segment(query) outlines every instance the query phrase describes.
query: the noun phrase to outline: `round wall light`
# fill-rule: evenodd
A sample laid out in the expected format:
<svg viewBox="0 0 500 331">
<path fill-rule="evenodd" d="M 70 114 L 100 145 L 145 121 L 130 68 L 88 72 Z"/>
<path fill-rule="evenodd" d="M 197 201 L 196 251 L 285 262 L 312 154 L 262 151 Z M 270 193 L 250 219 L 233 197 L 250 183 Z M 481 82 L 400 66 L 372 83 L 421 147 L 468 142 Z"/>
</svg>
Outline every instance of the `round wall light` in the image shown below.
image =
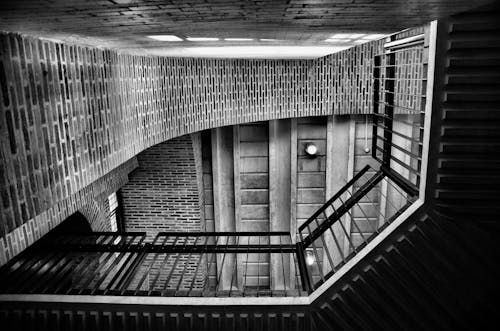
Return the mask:
<svg viewBox="0 0 500 331">
<path fill-rule="evenodd" d="M 318 151 L 318 147 L 313 143 L 307 143 L 306 145 L 305 143 L 305 148 L 304 150 L 307 155 L 311 157 L 313 157 L 317 156 Z"/>
</svg>

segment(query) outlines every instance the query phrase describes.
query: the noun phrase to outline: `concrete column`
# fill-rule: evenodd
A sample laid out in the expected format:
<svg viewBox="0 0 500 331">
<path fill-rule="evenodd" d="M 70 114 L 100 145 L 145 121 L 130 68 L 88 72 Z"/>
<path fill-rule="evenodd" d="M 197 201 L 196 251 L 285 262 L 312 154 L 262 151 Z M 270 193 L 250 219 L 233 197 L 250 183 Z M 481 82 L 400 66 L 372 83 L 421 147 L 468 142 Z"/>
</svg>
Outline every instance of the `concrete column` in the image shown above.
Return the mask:
<svg viewBox="0 0 500 331">
<path fill-rule="evenodd" d="M 215 230 L 219 232 L 232 232 L 236 231 L 235 216 L 234 179 L 233 164 L 233 131 L 232 127 L 220 127 L 212 130 L 212 155 L 213 177 L 214 210 L 215 222 Z M 232 282 L 233 287 L 237 287 L 237 273 L 235 269 L 235 254 L 227 254 L 224 258 L 222 253 L 217 255 L 217 276 L 219 280 L 218 290 L 229 290 Z M 221 237 L 218 242 L 223 245 L 227 243 L 227 237 Z M 229 245 L 235 242 L 234 238 L 229 238 Z"/>
<path fill-rule="evenodd" d="M 291 146 L 290 141 L 291 127 L 290 120 L 274 120 L 269 122 L 269 194 L 270 228 L 271 232 L 278 231 L 290 231 L 291 221 L 290 213 L 291 189 Z M 290 260 L 279 254 L 271 254 L 270 261 L 270 279 L 271 289 L 276 290 L 282 290 L 289 289 L 291 284 L 290 277 Z M 280 244 L 279 238 L 273 238 L 270 244 Z"/>
<path fill-rule="evenodd" d="M 298 229 L 297 222 L 296 214 L 297 208 L 297 119 L 291 119 L 290 146 L 290 162 L 291 166 L 290 173 L 291 171 L 290 186 L 290 209 L 291 229 L 290 231 L 293 243 L 296 243 L 297 239 L 296 237 Z"/>
<path fill-rule="evenodd" d="M 330 199 L 338 190 L 340 190 L 352 176 L 352 161 L 349 160 L 353 157 L 353 147 L 354 141 L 351 136 L 353 135 L 352 121 L 349 116 L 344 116 L 334 115 L 328 117 L 327 130 L 327 151 L 326 180 L 326 200 Z M 332 226 L 333 233 L 329 231 L 325 233 L 325 237 L 326 245 L 329 251 L 334 264 L 338 264 L 346 254 L 345 248 L 347 240 L 346 236 L 339 223 L 337 223 Z M 331 271 L 327 254 L 324 254 L 323 261 L 323 273 Z M 341 221 L 347 226 L 348 220 L 345 219 Z M 337 240 L 336 244 L 333 235 Z"/>
<path fill-rule="evenodd" d="M 190 134 L 192 143 L 196 172 L 198 191 L 199 201 L 200 215 L 201 227 L 200 231 L 206 231 L 206 227 L 204 205 L 205 205 L 204 198 L 203 172 L 202 159 L 202 143 L 201 136 L 200 132 Z"/>
<path fill-rule="evenodd" d="M 291 175 L 290 182 L 290 232 L 292 243 L 296 243 L 297 239 L 297 230 L 298 230 L 296 217 L 297 201 L 297 119 L 294 118 L 290 120 L 290 171 Z M 295 266 L 295 257 L 290 253 L 291 276 L 290 274 L 290 288 L 295 290 L 296 286 L 295 268 L 292 266 Z"/>
</svg>

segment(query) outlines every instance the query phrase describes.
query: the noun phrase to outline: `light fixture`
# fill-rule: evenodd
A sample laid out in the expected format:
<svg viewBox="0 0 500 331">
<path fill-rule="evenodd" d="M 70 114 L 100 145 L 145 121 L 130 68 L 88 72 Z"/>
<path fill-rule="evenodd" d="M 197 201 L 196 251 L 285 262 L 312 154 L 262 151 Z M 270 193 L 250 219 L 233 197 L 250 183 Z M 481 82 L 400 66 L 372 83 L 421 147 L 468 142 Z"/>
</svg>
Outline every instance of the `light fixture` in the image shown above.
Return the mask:
<svg viewBox="0 0 500 331">
<path fill-rule="evenodd" d="M 317 156 L 318 151 L 318 147 L 313 143 L 306 143 L 305 146 L 304 150 L 307 155 L 311 157 L 313 157 Z"/>
<path fill-rule="evenodd" d="M 181 41 L 184 40 L 178 37 L 179 36 L 172 35 L 151 35 L 146 37 L 160 41 Z"/>
<path fill-rule="evenodd" d="M 345 38 L 349 39 L 358 38 L 364 35 L 362 34 L 358 34 L 342 33 L 338 33 L 331 36 L 330 39 L 341 38 Z"/>
<path fill-rule="evenodd" d="M 208 37 L 187 37 L 186 39 L 189 41 L 197 42 L 202 41 L 218 41 L 219 39 L 220 38 Z"/>
<path fill-rule="evenodd" d="M 153 55 L 176 57 L 218 58 L 265 59 L 312 59 L 325 56 L 348 48 L 348 46 L 339 46 L 334 44 L 318 46 L 276 46 L 272 43 L 260 43 L 260 45 L 246 45 L 243 43 L 237 46 L 230 43 L 226 46 L 197 46 L 198 44 L 189 44 L 190 47 L 186 47 L 184 42 L 181 46 L 176 46 L 182 43 L 176 43 L 174 47 L 156 48 L 152 50 L 148 50 L 148 54 Z"/>
<path fill-rule="evenodd" d="M 315 262 L 315 258 L 313 252 L 309 250 L 307 250 L 306 253 L 306 259 L 305 257 L 306 263 L 307 265 L 312 266 Z"/>
<path fill-rule="evenodd" d="M 363 37 L 362 38 L 362 39 L 367 40 L 374 40 L 379 39 L 385 36 L 384 34 L 369 34 Z"/>
<path fill-rule="evenodd" d="M 341 43 L 350 42 L 353 40 L 351 39 L 335 38 L 331 38 L 324 40 L 327 42 L 337 42 Z"/>
<path fill-rule="evenodd" d="M 225 41 L 251 41 L 254 39 L 250 38 L 224 38 Z"/>
</svg>

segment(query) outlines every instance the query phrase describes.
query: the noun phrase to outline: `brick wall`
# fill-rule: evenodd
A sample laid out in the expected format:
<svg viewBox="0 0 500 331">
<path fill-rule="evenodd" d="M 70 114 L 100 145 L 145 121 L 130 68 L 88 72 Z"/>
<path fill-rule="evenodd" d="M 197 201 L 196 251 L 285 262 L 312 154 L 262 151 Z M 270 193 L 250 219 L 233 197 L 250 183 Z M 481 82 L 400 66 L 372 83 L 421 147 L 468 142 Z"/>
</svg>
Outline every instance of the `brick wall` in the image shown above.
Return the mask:
<svg viewBox="0 0 500 331">
<path fill-rule="evenodd" d="M 9 233 L 4 237 L 0 238 L 0 265 L 4 264 L 13 257 L 54 228 L 68 217 L 77 211 L 86 217 L 94 231 L 110 231 L 109 214 L 109 207 L 107 203 L 107 196 L 118 189 L 128 181 L 127 174 L 137 166 L 137 161 L 135 157 L 128 161 L 114 170 L 83 189 L 54 205 Z"/>
<path fill-rule="evenodd" d="M 121 188 L 123 207 L 123 212 L 126 231 L 147 231 L 149 241 L 159 231 L 202 231 L 205 227 L 201 223 L 197 176 L 191 138 L 188 134 L 156 145 L 140 153 L 137 157 L 139 166 L 129 177 L 129 182 Z"/>
<path fill-rule="evenodd" d="M 107 50 L 58 43 L 12 34 L 0 34 L 0 197 L 1 201 L 0 222 L 0 238 L 21 225 L 82 189 L 146 148 L 174 137 L 212 127 L 280 118 L 351 112 L 369 112 L 369 93 L 370 88 L 371 56 L 381 48 L 382 42 L 372 42 L 317 60 L 230 60 L 180 59 L 126 55 Z"/>
</svg>

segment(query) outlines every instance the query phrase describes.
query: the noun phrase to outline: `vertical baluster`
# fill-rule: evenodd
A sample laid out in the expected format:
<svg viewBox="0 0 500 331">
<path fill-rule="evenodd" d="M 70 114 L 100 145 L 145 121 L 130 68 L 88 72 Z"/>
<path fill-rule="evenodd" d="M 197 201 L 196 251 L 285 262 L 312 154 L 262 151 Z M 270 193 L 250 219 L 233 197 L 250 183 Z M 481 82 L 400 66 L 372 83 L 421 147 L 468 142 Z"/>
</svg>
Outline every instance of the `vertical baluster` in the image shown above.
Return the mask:
<svg viewBox="0 0 500 331">
<path fill-rule="evenodd" d="M 231 296 L 233 284 L 233 280 L 234 276 L 237 272 L 237 267 L 236 269 L 237 263 L 237 253 L 235 253 L 235 260 L 233 264 L 234 264 L 233 270 L 231 274 L 231 280 L 230 284 L 229 297 Z M 238 248 L 239 244 L 240 236 L 236 236 L 237 240 L 236 245 Z"/>
<path fill-rule="evenodd" d="M 168 289 L 170 281 L 171 278 L 174 273 L 177 266 L 179 260 L 181 256 L 184 252 L 189 238 L 189 235 L 184 237 L 184 242 L 182 246 L 182 250 L 179 252 L 177 252 L 177 255 L 174 261 L 174 263 L 172 267 L 164 284 L 162 292 L 164 293 L 169 290 Z M 177 290 L 174 290 L 174 296 L 176 291 Z"/>
<path fill-rule="evenodd" d="M 247 248 L 245 263 L 245 267 L 243 275 L 243 283 L 242 287 L 243 291 L 243 296 L 245 296 L 246 290 L 246 283 L 248 266 L 248 262 L 249 252 L 250 248 L 248 247 Z M 250 244 L 250 235 L 248 235 L 248 240 L 247 245 L 249 246 Z"/>
<path fill-rule="evenodd" d="M 134 294 L 136 296 L 146 278 L 149 274 L 159 254 L 157 251 L 154 255 L 153 259 L 149 265 L 147 269 L 143 274 L 135 289 Z M 165 236 L 164 240 L 162 241 L 161 246 L 164 246 L 167 241 L 168 237 L 169 236 Z M 154 246 L 159 238 L 159 236 L 156 236 L 152 244 L 154 248 Z M 149 288 L 149 283 L 148 285 L 148 290 Z"/>
<path fill-rule="evenodd" d="M 199 268 L 201 264 L 203 256 L 203 252 L 204 251 L 200 252 L 200 256 L 198 259 L 196 266 L 195 272 L 192 280 L 189 287 L 188 291 L 187 296 L 189 296 L 193 288 L 194 284 L 195 283 Z M 205 236 L 205 240 L 203 246 L 205 247 L 204 250 L 205 252 L 207 249 L 207 244 L 209 236 Z M 206 272 L 208 276 L 209 271 L 208 268 Z"/>
<path fill-rule="evenodd" d="M 150 286 L 148 293 L 148 295 L 151 295 L 152 291 L 154 291 L 155 286 L 160 276 L 161 272 L 166 265 L 170 256 L 169 253 L 165 253 L 165 256 L 162 262 L 161 263 L 157 273 L 153 281 Z M 174 242 L 172 243 L 172 247 L 175 247 L 179 236 L 175 236 L 174 238 Z M 167 246 L 168 244 L 168 237 L 167 239 Z"/>
<path fill-rule="evenodd" d="M 311 243 L 312 248 L 313 246 L 313 250 L 315 257 L 316 263 L 318 267 L 318 271 L 321 279 L 323 283 L 325 281 L 324 276 L 322 269 L 320 265 L 320 261 L 319 256 L 317 252 L 317 249 L 315 244 L 315 240 L 312 240 Z M 307 227 L 309 232 L 310 234 L 311 232 L 311 230 L 308 223 Z M 311 268 L 311 277 L 313 276 L 312 271 L 312 265 Z M 314 286 L 314 283 L 313 284 Z"/>
<path fill-rule="evenodd" d="M 176 296 L 178 291 L 180 287 L 185 273 L 186 273 L 187 267 L 191 258 L 192 254 L 192 248 L 189 252 L 188 256 L 187 261 L 185 261 L 184 267 L 182 272 L 180 276 L 180 278 L 175 290 L 174 296 Z M 192 246 L 196 246 L 196 244 L 199 238 L 199 236 L 195 236 L 195 241 Z M 188 238 L 188 236 L 186 239 L 186 243 Z"/>
</svg>

